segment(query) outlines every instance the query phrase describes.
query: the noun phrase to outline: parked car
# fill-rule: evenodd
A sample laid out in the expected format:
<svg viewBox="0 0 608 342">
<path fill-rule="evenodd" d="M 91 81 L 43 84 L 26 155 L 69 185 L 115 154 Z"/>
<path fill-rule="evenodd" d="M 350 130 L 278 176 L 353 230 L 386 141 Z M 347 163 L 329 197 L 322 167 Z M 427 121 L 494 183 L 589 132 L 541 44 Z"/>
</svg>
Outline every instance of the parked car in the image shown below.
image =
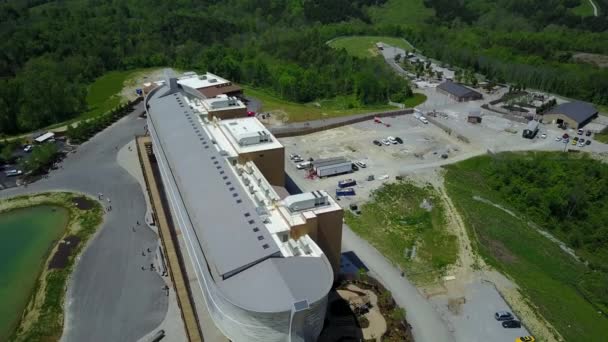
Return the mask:
<svg viewBox="0 0 608 342">
<path fill-rule="evenodd" d="M 304 169 L 310 167 L 312 163 L 308 162 L 303 162 L 301 163 L 296 165 L 296 168 L 299 169 Z"/>
<path fill-rule="evenodd" d="M 291 154 L 290 153 L 289 158 L 292 160 L 296 158 L 300 158 L 301 157 L 297 154 Z"/>
<path fill-rule="evenodd" d="M 354 171 L 358 171 L 359 169 L 359 167 L 354 163 L 352 163 L 352 170 Z"/>
<path fill-rule="evenodd" d="M 554 138 L 556 139 L 554 140 L 558 142 L 561 141 L 562 138 L 558 136 L 559 137 Z"/>
<path fill-rule="evenodd" d="M 5 171 L 5 175 L 8 177 L 10 177 L 22 175 L 23 172 L 21 170 L 11 169 L 13 170 L 9 170 Z"/>
<path fill-rule="evenodd" d="M 591 140 L 587 140 L 585 143 L 586 145 L 590 145 L 591 144 Z"/>
<path fill-rule="evenodd" d="M 503 328 L 521 328 L 521 324 L 519 321 L 515 320 L 509 320 L 507 321 L 503 321 L 502 324 Z"/>
<path fill-rule="evenodd" d="M 580 147 L 584 147 L 585 145 L 583 142 L 579 142 L 578 146 Z"/>
<path fill-rule="evenodd" d="M 374 140 L 373 143 L 374 144 L 377 146 L 382 146 L 382 143 L 380 141 L 376 140 Z"/>
<path fill-rule="evenodd" d="M 578 135 L 582 135 L 583 133 L 583 129 L 578 129 L 578 133 L 577 131 Z"/>
<path fill-rule="evenodd" d="M 297 157 L 293 159 L 293 162 L 298 163 L 305 161 L 301 158 L 299 157 Z"/>
<path fill-rule="evenodd" d="M 573 146 L 577 145 L 577 140 L 572 140 L 572 144 Z"/>
<path fill-rule="evenodd" d="M 519 337 L 514 341 L 517 342 L 534 342 L 536 341 L 534 337 L 532 336 L 521 336 L 523 337 Z"/>
<path fill-rule="evenodd" d="M 585 139 L 581 138 L 580 140 L 579 138 L 579 143 L 585 143 Z"/>
<path fill-rule="evenodd" d="M 564 133 L 562 137 L 564 139 L 568 139 L 569 137 L 570 136 L 566 133 Z"/>
<path fill-rule="evenodd" d="M 574 136 L 573 141 L 578 141 L 579 139 L 579 137 L 575 137 Z"/>
<path fill-rule="evenodd" d="M 506 311 L 498 311 L 500 312 L 496 312 L 494 316 L 496 320 L 501 321 L 513 320 L 514 318 L 512 314 L 510 312 Z"/>
<path fill-rule="evenodd" d="M 390 136 L 388 137 L 387 138 L 387 139 L 390 143 L 395 144 L 399 143 L 395 140 L 395 138 L 391 136 Z"/>
<path fill-rule="evenodd" d="M 399 144 L 403 144 L 403 140 L 399 137 L 396 137 L 395 139 Z"/>
<path fill-rule="evenodd" d="M 33 147 L 32 145 L 26 145 L 23 149 L 23 151 L 27 153 L 30 152 L 31 152 L 31 151 Z"/>
<path fill-rule="evenodd" d="M 391 144 L 387 139 L 383 139 L 381 140 L 382 144 L 389 146 L 387 145 L 391 145 Z"/>
<path fill-rule="evenodd" d="M 592 132 L 589 130 L 587 130 L 585 135 L 587 136 L 591 136 Z"/>
<path fill-rule="evenodd" d="M 546 139 L 547 138 L 547 134 L 543 133 L 543 135 L 542 133 L 540 137 L 543 139 Z"/>
<path fill-rule="evenodd" d="M 356 161 L 355 164 L 361 168 L 366 168 L 367 166 L 365 162 L 360 161 Z"/>
</svg>

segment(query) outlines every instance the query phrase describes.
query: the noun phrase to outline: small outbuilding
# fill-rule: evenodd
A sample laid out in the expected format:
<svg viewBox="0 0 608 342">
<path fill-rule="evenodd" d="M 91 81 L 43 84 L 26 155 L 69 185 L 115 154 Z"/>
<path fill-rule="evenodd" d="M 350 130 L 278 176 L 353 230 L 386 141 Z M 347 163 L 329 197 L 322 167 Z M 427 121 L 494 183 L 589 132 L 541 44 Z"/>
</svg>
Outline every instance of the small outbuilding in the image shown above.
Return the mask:
<svg viewBox="0 0 608 342">
<path fill-rule="evenodd" d="M 41 135 L 34 139 L 35 142 L 38 143 L 43 143 L 46 141 L 55 137 L 55 133 L 51 132 L 47 132 L 47 133 Z"/>
<path fill-rule="evenodd" d="M 436 86 L 437 91 L 446 95 L 459 102 L 462 102 L 476 100 L 480 100 L 484 97 L 482 94 L 461 84 L 457 83 L 448 80 Z"/>
<path fill-rule="evenodd" d="M 543 121 L 546 123 L 555 123 L 559 125 L 563 125 L 565 124 L 569 127 L 576 129 L 580 128 L 587 124 L 594 118 L 598 116 L 598 110 L 592 105 L 588 103 L 580 101 L 570 102 L 561 104 L 547 111 L 543 116 Z"/>
<path fill-rule="evenodd" d="M 478 124 L 482 122 L 482 118 L 481 116 L 473 115 L 469 115 L 467 119 L 467 120 L 469 123 Z"/>
</svg>

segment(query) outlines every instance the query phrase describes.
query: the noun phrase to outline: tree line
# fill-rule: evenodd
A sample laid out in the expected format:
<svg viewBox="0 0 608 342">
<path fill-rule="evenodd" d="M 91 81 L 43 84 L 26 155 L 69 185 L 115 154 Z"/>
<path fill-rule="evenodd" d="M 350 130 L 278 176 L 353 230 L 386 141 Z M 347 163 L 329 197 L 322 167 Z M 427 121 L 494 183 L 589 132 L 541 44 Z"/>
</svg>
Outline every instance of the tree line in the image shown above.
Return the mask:
<svg viewBox="0 0 608 342">
<path fill-rule="evenodd" d="M 369 26 L 369 19 L 365 13 L 366 6 L 384 2 L 367 0 L 345 1 L 313 0 L 309 1 L 239 0 L 224 2 L 213 0 L 200 1 L 186 0 L 175 3 L 157 0 L 147 1 L 98 2 L 81 0 L 65 2 L 25 1 L 6 1 L 0 5 L 0 133 L 11 134 L 32 130 L 72 118 L 87 109 L 85 98 L 88 84 L 106 71 L 157 66 L 175 66 L 179 68 L 214 72 L 232 80 L 270 89 L 284 99 L 301 102 L 341 95 L 354 95 L 362 104 L 385 103 L 390 98 L 406 98 L 412 94 L 406 81 L 393 75 L 391 70 L 378 61 L 358 59 L 328 47 L 325 43 L 329 38 L 323 28 L 336 22 L 354 20 L 361 26 Z"/>
</svg>

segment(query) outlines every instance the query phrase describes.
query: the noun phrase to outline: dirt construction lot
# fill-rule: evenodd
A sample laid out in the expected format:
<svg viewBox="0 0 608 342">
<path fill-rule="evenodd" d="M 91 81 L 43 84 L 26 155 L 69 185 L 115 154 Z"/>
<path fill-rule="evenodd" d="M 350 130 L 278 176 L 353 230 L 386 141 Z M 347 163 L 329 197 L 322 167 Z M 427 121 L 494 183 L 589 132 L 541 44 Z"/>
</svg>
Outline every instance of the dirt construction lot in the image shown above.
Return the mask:
<svg viewBox="0 0 608 342">
<path fill-rule="evenodd" d="M 317 159 L 342 156 L 353 161 L 362 161 L 368 166 L 351 174 L 321 179 L 317 178 L 307 181 L 315 183 L 313 187 L 326 190 L 331 194 L 335 194 L 336 182 L 341 179 L 350 178 L 356 179 L 359 184 L 356 190 L 366 199 L 372 184 L 378 186 L 383 178 L 393 179 L 398 175 L 415 165 L 425 166 L 431 163 L 443 163 L 442 154 L 447 154 L 448 159 L 464 155 L 471 150 L 470 147 L 444 132 L 439 128 L 431 124 L 426 125 L 410 115 L 384 118 L 382 124 L 369 121 L 299 137 L 293 137 L 280 139 L 286 148 L 286 154 L 298 154 L 306 160 L 310 158 Z M 403 144 L 396 144 L 377 146 L 373 144 L 373 140 L 381 140 L 389 136 L 403 138 Z M 286 157 L 286 169 L 304 178 L 307 173 L 303 170 L 296 170 L 296 164 Z M 370 182 L 366 180 L 371 174 L 376 179 Z M 388 128 L 384 123 L 391 125 Z"/>
</svg>

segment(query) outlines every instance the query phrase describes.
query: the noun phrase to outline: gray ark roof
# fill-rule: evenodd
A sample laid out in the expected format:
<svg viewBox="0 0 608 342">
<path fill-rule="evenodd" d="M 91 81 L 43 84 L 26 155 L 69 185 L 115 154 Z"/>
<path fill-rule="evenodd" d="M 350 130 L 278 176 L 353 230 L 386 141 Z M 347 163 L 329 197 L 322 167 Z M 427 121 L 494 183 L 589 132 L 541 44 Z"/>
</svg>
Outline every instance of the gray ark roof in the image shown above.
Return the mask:
<svg viewBox="0 0 608 342">
<path fill-rule="evenodd" d="M 546 114 L 561 114 L 565 115 L 574 120 L 578 123 L 582 123 L 586 121 L 598 113 L 598 110 L 592 105 L 588 103 L 580 101 L 570 102 L 561 104 L 548 111 Z"/>
<path fill-rule="evenodd" d="M 457 83 L 455 83 L 451 81 L 446 81 L 437 86 L 437 87 L 455 96 L 459 97 L 463 97 L 470 94 L 479 94 L 479 93 L 469 88 Z"/>
<path fill-rule="evenodd" d="M 288 310 L 295 300 L 306 299 L 313 303 L 327 294 L 333 280 L 333 273 L 326 257 L 316 258 L 283 257 L 278 247 L 257 213 L 255 205 L 241 186 L 226 158 L 222 156 L 198 120 L 198 115 L 192 111 L 184 100 L 182 92 L 172 92 L 169 86 L 163 85 L 148 97 L 149 118 L 161 146 L 155 146 L 155 153 L 163 153 L 169 164 L 170 173 L 178 187 L 179 196 L 184 204 L 198 243 L 213 274 L 218 274 L 213 279 L 227 298 L 237 306 L 260 312 Z M 256 292 L 250 292 L 250 285 L 256 285 Z M 293 282 L 305 283 L 305 287 L 300 287 Z"/>
</svg>

